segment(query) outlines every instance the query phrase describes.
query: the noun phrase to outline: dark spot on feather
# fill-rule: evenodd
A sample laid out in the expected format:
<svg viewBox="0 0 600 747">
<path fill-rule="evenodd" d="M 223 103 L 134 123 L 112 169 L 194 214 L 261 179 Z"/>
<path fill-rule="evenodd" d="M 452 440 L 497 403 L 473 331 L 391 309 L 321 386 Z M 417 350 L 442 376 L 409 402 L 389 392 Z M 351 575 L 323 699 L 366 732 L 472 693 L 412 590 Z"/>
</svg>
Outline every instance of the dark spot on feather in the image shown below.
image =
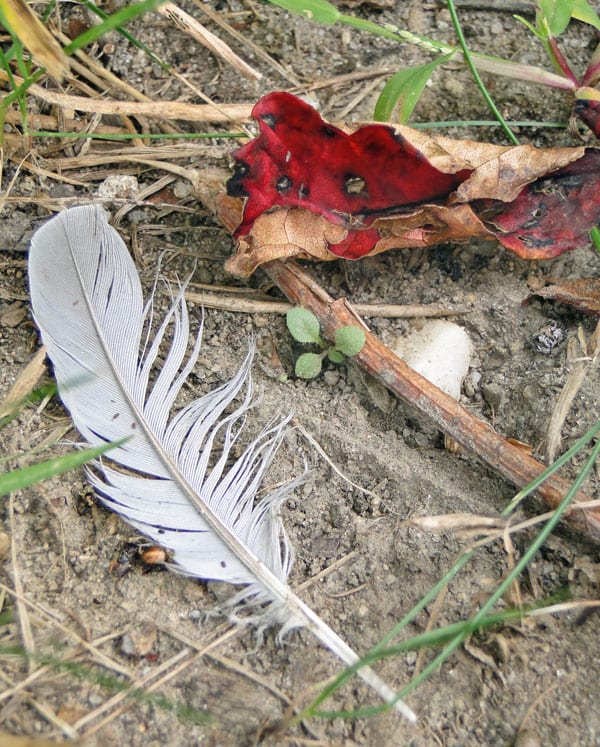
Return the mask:
<svg viewBox="0 0 600 747">
<path fill-rule="evenodd" d="M 309 189 L 303 184 L 301 184 L 298 190 L 298 195 L 299 199 L 306 199 L 309 195 Z"/>
<path fill-rule="evenodd" d="M 119 413 L 115 413 L 112 417 L 113 422 L 116 418 L 117 420 L 120 415 Z"/>
<path fill-rule="evenodd" d="M 220 564 L 222 568 L 226 568 L 226 563 L 225 561 L 221 561 Z"/>
<path fill-rule="evenodd" d="M 340 135 L 340 133 L 337 129 L 332 126 L 325 123 L 321 128 L 322 133 L 326 136 L 332 138 L 336 137 Z"/>
</svg>

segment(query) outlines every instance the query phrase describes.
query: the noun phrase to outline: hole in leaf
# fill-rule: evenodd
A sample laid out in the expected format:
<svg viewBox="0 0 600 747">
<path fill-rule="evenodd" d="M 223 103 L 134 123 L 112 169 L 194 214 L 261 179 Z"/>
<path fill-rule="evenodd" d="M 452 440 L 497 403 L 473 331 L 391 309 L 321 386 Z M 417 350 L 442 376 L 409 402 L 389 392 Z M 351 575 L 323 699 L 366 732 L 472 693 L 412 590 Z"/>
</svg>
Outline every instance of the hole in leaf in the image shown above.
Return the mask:
<svg viewBox="0 0 600 747">
<path fill-rule="evenodd" d="M 366 182 L 363 178 L 359 176 L 350 175 L 345 178 L 344 183 L 344 188 L 347 194 L 352 195 L 358 195 L 362 193 L 366 192 Z"/>
<path fill-rule="evenodd" d="M 281 194 L 285 194 L 290 190 L 292 186 L 292 182 L 290 178 L 286 175 L 282 175 L 277 181 L 276 185 L 277 191 Z"/>
<path fill-rule="evenodd" d="M 260 119 L 263 120 L 268 127 L 274 130 L 276 122 L 275 117 L 272 113 L 267 113 L 265 114 L 260 115 Z"/>
</svg>

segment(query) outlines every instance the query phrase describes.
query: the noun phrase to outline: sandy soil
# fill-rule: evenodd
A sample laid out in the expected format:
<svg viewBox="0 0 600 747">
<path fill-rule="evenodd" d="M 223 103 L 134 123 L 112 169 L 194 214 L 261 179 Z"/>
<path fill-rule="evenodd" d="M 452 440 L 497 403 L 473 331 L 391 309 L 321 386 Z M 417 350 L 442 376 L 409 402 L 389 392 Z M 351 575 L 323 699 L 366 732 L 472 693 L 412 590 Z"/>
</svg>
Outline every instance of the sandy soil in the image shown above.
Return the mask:
<svg viewBox="0 0 600 747">
<path fill-rule="evenodd" d="M 280 647 L 271 633 L 259 647 L 251 631 L 231 628 L 218 617 L 206 616 L 230 590 L 145 567 L 138 558 L 139 536 L 95 503 L 82 473 L 75 472 L 16 494 L 5 505 L 1 518 L 14 550 L 2 561 L 2 582 L 21 596 L 21 610 L 10 592 L 2 599 L 16 620 L 1 627 L 3 645 L 19 645 L 27 623 L 37 652 L 57 657 L 72 651 L 88 670 L 149 683 L 173 672 L 155 691 L 170 702 L 209 713 L 211 720 L 200 724 L 158 702 L 122 701 L 118 713 L 109 689 L 90 679 L 12 657 L 1 658 L 0 728 L 17 735 L 84 736 L 86 745 L 254 745 L 263 726 L 280 720 L 288 702 L 337 671 L 338 665 L 307 633 L 294 634 Z M 440 432 L 352 367 L 332 367 L 314 382 L 298 381 L 292 375 L 295 350 L 281 317 L 210 310 L 206 313 L 204 346 L 189 388 L 194 395 L 233 375 L 253 334 L 259 349 L 253 375 L 263 397 L 253 416 L 257 423 L 290 410 L 348 479 L 368 490 L 357 489 L 341 478 L 297 429 L 290 432 L 269 476 L 273 483 L 310 469 L 306 482 L 285 505 L 284 520 L 298 554 L 290 582 L 300 595 L 360 653 L 376 643 L 441 577 L 468 542 L 449 533 L 429 535 L 405 525 L 409 517 L 456 512 L 496 515 L 514 494 L 514 488 L 467 454 L 444 450 Z M 391 713 L 357 721 L 314 720 L 267 739 L 272 744 L 455 746 L 525 744 L 592 746 L 600 743 L 600 640 L 596 617 L 571 614 L 508 626 L 473 638 L 408 698 L 420 721 L 413 728 Z M 434 303 L 470 309 L 461 319 L 476 349 L 462 402 L 500 432 L 529 444 L 542 457 L 549 415 L 569 372 L 566 341 L 547 355 L 536 350 L 534 339 L 553 319 L 562 322 L 569 338 L 593 332 L 594 321 L 550 303 L 521 303 L 542 276 L 575 277 L 597 273 L 600 261 L 591 251 L 577 251 L 550 262 L 526 263 L 494 245 L 475 245 L 382 255 L 356 263 L 337 262 L 311 269 L 331 294 L 362 302 Z M 46 204 L 84 203 L 96 198 L 110 170 L 106 165 L 67 173 L 73 183 L 19 166 L 23 154 L 5 152 L 3 183 L 13 199 L 3 210 L 0 273 L 0 397 L 6 393 L 39 346 L 28 308 L 26 254 L 31 233 L 50 214 Z M 313 83 L 348 73 L 413 64 L 428 58 L 416 49 L 337 27 L 323 28 L 271 8 L 234 1 L 217 7 L 250 39 L 278 59 L 293 79 Z M 168 274 L 182 276 L 195 264 L 193 282 L 243 286 L 221 269 L 232 241 L 180 180 L 170 185 L 175 207 L 144 203 L 125 213 L 119 231 L 134 247 L 144 283 L 151 285 L 158 255 L 166 249 Z M 293 85 L 247 47 L 232 41 L 237 52 L 264 74 L 260 84 L 248 82 L 155 14 L 136 24 L 135 34 L 209 96 L 220 102 L 252 102 L 263 93 Z M 581 537 L 561 532 L 550 539 L 521 582 L 523 601 L 531 602 L 567 592 L 576 600 L 598 597 L 598 548 Z M 500 541 L 480 550 L 451 586 L 434 622 L 445 625 L 473 613 L 507 571 L 513 559 Z M 483 9 L 462 12 L 468 41 L 476 49 L 532 64 L 545 65 L 542 48 L 509 14 Z M 438 72 L 417 108 L 415 121 L 489 118 L 486 109 L 466 72 L 451 64 Z M 3 453 L 19 464 L 18 454 L 56 440 L 77 439 L 58 401 L 26 408 L 0 435 Z M 190 97 L 189 89 L 116 35 L 101 62 L 152 98 Z M 485 78 L 507 119 L 567 120 L 570 104 L 562 94 L 497 78 Z M 383 80 L 368 78 L 324 86 L 309 93 L 329 119 L 367 120 Z M 381 11 L 358 7 L 351 11 L 448 41 L 453 37 L 447 11 L 432 4 L 403 4 Z M 562 434 L 565 449 L 597 419 L 600 379 L 592 370 L 573 404 Z M 579 72 L 594 49 L 593 34 L 579 24 L 565 34 L 564 50 Z M 392 685 L 401 686 L 424 664 L 412 653 L 387 661 L 380 671 Z M 523 129 L 518 136 L 537 145 L 578 144 L 580 135 L 572 131 Z M 184 159 L 190 167 L 227 166 L 231 142 L 215 139 L 204 156 Z M 375 701 L 355 680 L 332 701 L 332 707 L 353 708 Z M 82 145 L 35 142 L 30 159 L 44 168 L 52 153 L 74 155 Z M 387 342 L 410 330 L 412 321 L 377 319 L 371 326 Z M 445 131 L 449 135 L 503 141 L 498 128 Z M 164 175 L 153 169 L 122 165 L 144 187 Z M 408 632 L 423 632 L 434 612 L 429 605 Z M 136 194 L 104 201 L 113 210 L 136 201 Z M 513 539 L 517 558 L 532 538 L 525 532 Z M 268 290 L 260 272 L 247 286 Z M 598 496 L 598 473 L 584 487 Z M 214 644 L 205 656 L 193 653 Z"/>
</svg>

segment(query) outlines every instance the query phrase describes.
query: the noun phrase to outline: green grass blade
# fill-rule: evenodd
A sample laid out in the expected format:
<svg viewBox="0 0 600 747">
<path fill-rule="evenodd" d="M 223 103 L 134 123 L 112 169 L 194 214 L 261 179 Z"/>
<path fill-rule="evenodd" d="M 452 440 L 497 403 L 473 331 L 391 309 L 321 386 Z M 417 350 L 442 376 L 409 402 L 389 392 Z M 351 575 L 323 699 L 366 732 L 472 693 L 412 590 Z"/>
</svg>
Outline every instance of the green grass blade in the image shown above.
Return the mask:
<svg viewBox="0 0 600 747">
<path fill-rule="evenodd" d="M 4 414 L 0 418 L 0 430 L 15 418 L 24 407 L 29 404 L 40 402 L 46 398 L 54 396 L 57 390 L 57 385 L 53 382 L 37 388 L 28 395 L 21 399 L 11 404 L 7 407 L 3 407 Z M 5 459 L 5 457 L 0 457 L 0 465 Z"/>
<path fill-rule="evenodd" d="M 63 672 L 79 679 L 87 681 L 111 693 L 121 693 L 128 698 L 141 704 L 175 714 L 179 718 L 194 724 L 205 724 L 211 721 L 213 717 L 207 712 L 186 704 L 171 699 L 161 694 L 149 692 L 107 672 L 101 671 L 74 661 L 67 661 L 56 656 L 27 652 L 19 647 L 11 647 L 1 646 L 0 655 L 7 656 L 19 656 L 28 661 L 34 661 L 56 672 Z"/>
<path fill-rule="evenodd" d="M 593 227 L 590 232 L 590 238 L 597 254 L 600 255 L 600 229 L 597 227 Z"/>
<path fill-rule="evenodd" d="M 155 9 L 164 0 L 142 0 L 142 2 L 129 4 L 113 14 L 107 17 L 102 23 L 87 30 L 80 35 L 64 48 L 65 54 L 70 55 L 82 48 L 98 40 L 101 36 L 109 31 L 119 28 L 143 14 Z"/>
<path fill-rule="evenodd" d="M 332 25 L 340 20 L 342 14 L 335 6 L 325 0 L 269 0 L 272 4 L 292 12 L 302 15 L 306 18 L 314 21 L 323 25 Z"/>
<path fill-rule="evenodd" d="M 575 0 L 537 0 L 537 4 L 539 9 L 538 22 L 538 26 L 543 22 L 551 36 L 557 36 L 565 31 L 571 19 L 575 4 Z"/>
<path fill-rule="evenodd" d="M 399 108 L 398 123 L 403 124 L 407 123 L 430 77 L 440 64 L 451 59 L 454 53 L 439 57 L 428 63 L 422 65 L 405 68 L 399 71 L 388 80 L 380 94 L 376 103 L 374 113 L 374 121 L 389 122 L 394 109 L 398 104 Z"/>
<path fill-rule="evenodd" d="M 127 31 L 126 29 L 118 27 L 116 31 L 120 34 L 130 43 L 137 48 L 143 51 L 147 56 L 158 64 L 165 72 L 169 72 L 171 68 L 169 64 L 160 59 L 150 48 Z M 110 16 L 89 0 L 80 0 L 81 4 L 87 8 L 93 13 L 103 20 L 107 20 Z"/>
<path fill-rule="evenodd" d="M 600 420 L 598 420 L 571 448 L 562 455 L 551 465 L 528 485 L 516 494 L 500 515 L 507 516 L 512 513 L 525 497 L 534 492 L 546 479 L 557 471 L 597 435 L 600 433 Z"/>
<path fill-rule="evenodd" d="M 0 476 L 0 495 L 5 495 L 13 491 L 21 489 L 35 483 L 45 480 L 73 469 L 82 465 L 101 455 L 128 439 L 124 439 L 96 447 L 74 452 L 61 457 L 52 458 L 43 462 L 10 471 Z"/>
<path fill-rule="evenodd" d="M 514 145 L 518 145 L 519 141 L 505 121 L 488 92 L 474 63 L 459 22 L 453 0 L 447 0 L 448 7 L 459 43 L 464 56 L 465 62 L 471 73 L 483 97 L 491 111 L 501 125 L 508 138 Z"/>
</svg>

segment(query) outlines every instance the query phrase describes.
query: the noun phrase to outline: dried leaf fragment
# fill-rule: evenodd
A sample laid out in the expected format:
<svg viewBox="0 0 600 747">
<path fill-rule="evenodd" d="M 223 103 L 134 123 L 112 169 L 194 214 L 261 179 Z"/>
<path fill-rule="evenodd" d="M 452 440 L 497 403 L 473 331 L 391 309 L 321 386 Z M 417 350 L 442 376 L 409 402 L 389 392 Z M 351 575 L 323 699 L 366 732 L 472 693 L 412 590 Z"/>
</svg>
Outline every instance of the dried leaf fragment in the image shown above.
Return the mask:
<svg viewBox="0 0 600 747">
<path fill-rule="evenodd" d="M 560 280 L 540 289 L 529 297 L 536 296 L 557 301 L 570 306 L 583 313 L 600 318 L 600 278 L 589 277 L 569 280 Z"/>
</svg>

